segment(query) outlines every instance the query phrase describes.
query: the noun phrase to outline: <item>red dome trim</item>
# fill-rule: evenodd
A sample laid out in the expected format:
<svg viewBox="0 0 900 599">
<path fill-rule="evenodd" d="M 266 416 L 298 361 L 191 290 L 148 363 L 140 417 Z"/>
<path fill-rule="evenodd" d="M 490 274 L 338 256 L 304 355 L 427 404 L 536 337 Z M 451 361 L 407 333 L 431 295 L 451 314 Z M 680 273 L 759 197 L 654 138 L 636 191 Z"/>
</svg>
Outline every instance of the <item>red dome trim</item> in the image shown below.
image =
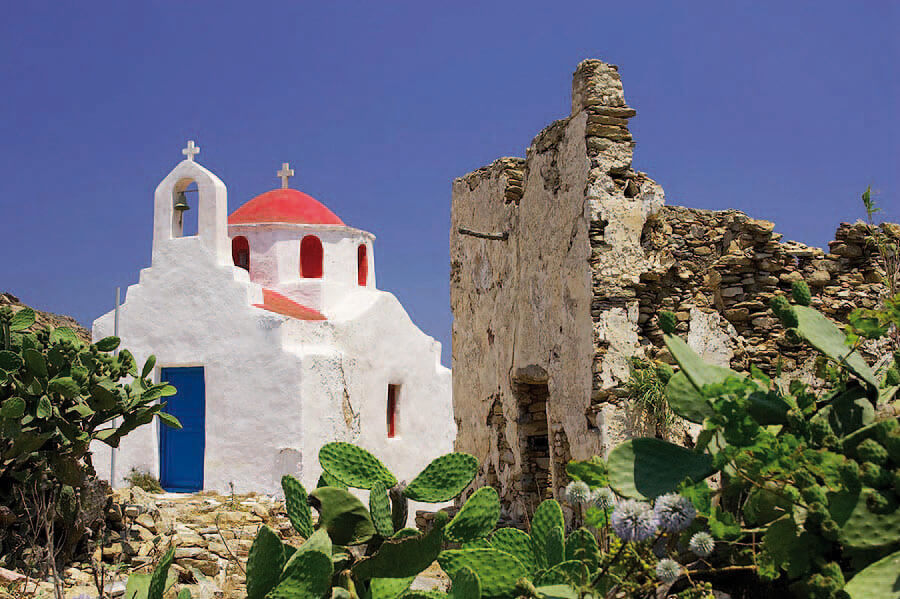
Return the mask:
<svg viewBox="0 0 900 599">
<path fill-rule="evenodd" d="M 326 317 L 320 312 L 316 310 L 302 305 L 275 291 L 265 288 L 263 290 L 263 304 L 252 304 L 256 307 L 301 320 L 326 320 Z"/>
<path fill-rule="evenodd" d="M 294 189 L 275 189 L 257 196 L 240 207 L 229 216 L 228 225 L 245 224 L 268 223 L 316 224 L 333 225 L 346 225 L 343 221 L 324 205 L 309 195 Z"/>
</svg>

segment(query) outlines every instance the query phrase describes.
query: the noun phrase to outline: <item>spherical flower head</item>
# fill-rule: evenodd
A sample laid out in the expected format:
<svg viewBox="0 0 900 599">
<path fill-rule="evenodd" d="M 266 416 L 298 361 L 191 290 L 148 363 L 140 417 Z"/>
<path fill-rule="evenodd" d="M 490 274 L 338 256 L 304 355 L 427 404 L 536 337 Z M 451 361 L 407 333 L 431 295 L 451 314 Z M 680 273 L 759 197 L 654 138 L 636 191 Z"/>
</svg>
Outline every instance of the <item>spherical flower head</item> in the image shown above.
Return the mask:
<svg viewBox="0 0 900 599">
<path fill-rule="evenodd" d="M 700 557 L 707 557 L 713 552 L 715 545 L 714 538 L 707 532 L 701 531 L 694 534 L 689 541 L 689 549 L 695 554 Z"/>
<path fill-rule="evenodd" d="M 591 492 L 588 484 L 582 481 L 572 481 L 566 486 L 565 491 L 566 498 L 569 503 L 576 504 L 584 504 L 590 501 Z"/>
<path fill-rule="evenodd" d="M 666 583 L 670 583 L 675 581 L 680 576 L 682 569 L 681 565 L 677 562 L 666 557 L 658 562 L 656 568 L 656 573 L 659 580 Z"/>
<path fill-rule="evenodd" d="M 591 497 L 591 503 L 596 507 L 602 510 L 609 510 L 614 508 L 616 504 L 616 497 L 613 491 L 608 487 L 603 487 L 592 492 Z"/>
<path fill-rule="evenodd" d="M 653 510 L 660 527 L 667 532 L 677 532 L 686 529 L 696 516 L 696 510 L 690 500 L 676 493 L 670 493 L 661 496 L 656 499 Z"/>
<path fill-rule="evenodd" d="M 610 523 L 615 534 L 624 541 L 643 541 L 652 537 L 656 532 L 658 525 L 651 506 L 647 503 L 630 499 L 617 504 L 610 518 Z"/>
</svg>

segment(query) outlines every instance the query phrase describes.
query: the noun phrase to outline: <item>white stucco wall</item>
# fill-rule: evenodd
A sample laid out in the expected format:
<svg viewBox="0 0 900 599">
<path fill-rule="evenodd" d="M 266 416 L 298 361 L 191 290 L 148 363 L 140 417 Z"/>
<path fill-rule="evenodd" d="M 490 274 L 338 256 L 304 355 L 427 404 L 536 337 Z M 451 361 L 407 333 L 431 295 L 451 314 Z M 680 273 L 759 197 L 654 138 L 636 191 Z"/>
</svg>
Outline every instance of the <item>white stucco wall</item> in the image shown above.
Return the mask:
<svg viewBox="0 0 900 599">
<path fill-rule="evenodd" d="M 231 240 L 238 236 L 246 237 L 250 250 L 250 277 L 252 281 L 273 289 L 302 304 L 328 315 L 332 308 L 359 289 L 357 252 L 360 245 L 365 245 L 367 249 L 367 266 L 368 270 L 366 288 L 376 289 L 373 242 L 375 238 L 371 233 L 350 227 L 333 225 L 307 225 L 280 223 L 229 225 L 228 232 Z M 323 276 L 319 278 L 303 278 L 300 274 L 301 240 L 308 235 L 315 235 L 323 244 Z"/>
<path fill-rule="evenodd" d="M 393 295 L 374 289 L 372 235 L 352 228 L 321 232 L 325 255 L 325 294 L 333 293 L 327 321 L 301 321 L 251 306 L 262 301 L 262 287 L 245 271 L 231 264 L 230 241 L 220 214 L 226 201 L 224 184 L 196 163 L 184 161 L 164 180 L 157 192 L 152 267 L 142 270 L 138 284 L 130 286 L 120 310 L 119 336 L 140 364 L 152 353 L 158 358 L 153 377 L 158 381 L 161 367 L 204 366 L 206 390 L 205 489 L 227 490 L 232 482 L 236 491 L 280 492 L 280 477 L 287 472 L 298 476 L 306 486 L 313 488 L 321 471 L 317 460 L 318 448 L 331 440 L 356 442 L 381 458 L 400 479 L 410 480 L 432 459 L 451 450 L 456 431 L 452 413 L 450 371 L 439 363 L 441 345 L 418 329 Z M 160 476 L 158 422 L 128 434 L 116 452 L 116 471 L 112 484 L 119 487 L 132 467 Z M 197 237 L 174 238 L 165 231 L 171 224 L 171 191 L 185 176 L 196 179 L 200 190 L 200 233 Z M 268 264 L 298 266 L 299 249 L 294 257 L 287 238 L 290 227 L 257 230 L 257 247 L 269 242 Z M 387 439 L 387 384 L 401 384 L 396 438 Z M 356 248 L 361 241 L 368 244 L 369 283 L 365 289 L 356 285 Z M 94 465 L 101 476 L 110 479 L 110 450 L 103 444 L 94 445 Z M 94 321 L 94 339 L 113 334 L 112 311 Z M 270 277 L 263 281 L 265 286 L 289 296 L 298 291 L 293 282 Z M 211 230 L 203 227 L 205 213 L 212 215 L 217 225 Z M 251 275 L 254 264 L 254 239 L 247 235 L 251 250 Z M 207 234 L 215 236 L 214 244 L 203 238 Z"/>
</svg>

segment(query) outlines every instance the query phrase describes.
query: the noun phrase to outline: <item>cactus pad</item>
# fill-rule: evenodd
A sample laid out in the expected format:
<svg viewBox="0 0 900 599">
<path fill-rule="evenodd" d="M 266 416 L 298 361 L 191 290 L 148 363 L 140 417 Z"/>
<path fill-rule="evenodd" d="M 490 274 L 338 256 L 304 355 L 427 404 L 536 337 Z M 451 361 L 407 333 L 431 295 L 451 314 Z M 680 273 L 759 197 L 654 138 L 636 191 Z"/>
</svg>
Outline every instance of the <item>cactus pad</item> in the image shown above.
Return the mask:
<svg viewBox="0 0 900 599">
<path fill-rule="evenodd" d="M 706 417 L 711 416 L 714 412 L 711 404 L 697 389 L 683 372 L 678 372 L 673 375 L 666 386 L 666 397 L 671 410 L 683 418 L 695 423 L 702 423 Z"/>
<path fill-rule="evenodd" d="M 855 575 L 847 584 L 844 589 L 852 599 L 883 599 L 900 597 L 900 573 L 900 551 L 897 551 L 870 565 Z"/>
<path fill-rule="evenodd" d="M 480 580 L 473 570 L 466 565 L 457 570 L 452 580 L 451 595 L 452 599 L 479 599 L 482 597 Z"/>
<path fill-rule="evenodd" d="M 531 534 L 535 556 L 539 568 L 548 568 L 547 549 L 548 540 L 553 530 L 558 529 L 563 533 L 565 529 L 565 523 L 563 514 L 560 504 L 555 500 L 549 499 L 542 502 L 535 511 L 531 523 Z"/>
<path fill-rule="evenodd" d="M 490 542 L 492 547 L 510 554 L 517 558 L 523 564 L 530 574 L 537 572 L 537 566 L 531 537 L 525 532 L 515 528 L 501 528 L 493 532 L 490 538 Z"/>
<path fill-rule="evenodd" d="M 466 453 L 455 452 L 438 457 L 434 460 L 421 472 L 417 475 L 404 491 L 404 495 L 412 500 L 433 503 L 447 501 L 459 495 L 469 485 L 476 475 L 478 467 L 478 462 L 476 458 Z"/>
<path fill-rule="evenodd" d="M 564 530 L 555 526 L 550 531 L 547 537 L 545 547 L 544 547 L 548 566 L 551 568 L 565 561 L 565 551 Z"/>
<path fill-rule="evenodd" d="M 566 554 L 564 559 L 568 561 L 576 560 L 582 562 L 592 571 L 596 569 L 598 565 L 599 546 L 596 537 L 587 529 L 583 527 L 572 532 L 566 540 L 565 545 Z"/>
<path fill-rule="evenodd" d="M 611 452 L 607 462 L 611 485 L 621 496 L 645 499 L 649 499 L 675 490 L 684 479 L 689 477 L 695 482 L 699 482 L 715 472 L 711 457 L 655 438 L 634 438 L 620 445 Z"/>
<path fill-rule="evenodd" d="M 858 352 L 850 350 L 846 342 L 846 335 L 830 320 L 815 309 L 804 306 L 793 306 L 798 319 L 798 330 L 801 336 L 817 349 L 833 360 L 845 364 L 854 374 L 874 388 L 878 388 L 878 382 L 873 371 Z"/>
<path fill-rule="evenodd" d="M 665 339 L 666 346 L 685 374 L 698 389 L 710 384 L 722 383 L 728 377 L 745 378 L 731 369 L 706 363 L 688 344 L 679 337 L 666 334 Z"/>
<path fill-rule="evenodd" d="M 269 527 L 264 525 L 260 529 L 250 549 L 246 567 L 247 599 L 262 599 L 278 584 L 285 562 L 285 557 L 282 543 L 277 533 Z"/>
<path fill-rule="evenodd" d="M 303 537 L 307 539 L 313 534 L 313 527 L 310 508 L 308 502 L 308 497 L 305 489 L 298 479 L 290 475 L 284 475 L 281 480 L 282 487 L 285 495 L 285 504 L 287 513 L 290 521 L 294 529 Z"/>
<path fill-rule="evenodd" d="M 266 595 L 267 599 L 295 599 L 299 597 L 323 597 L 330 588 L 333 569 L 331 557 L 318 551 L 307 551 L 293 557 L 285 567 L 281 582 L 271 591 Z"/>
<path fill-rule="evenodd" d="M 160 560 L 157 566 L 154 570 L 150 578 L 147 596 L 148 599 L 162 599 L 164 593 L 166 589 L 169 569 L 172 564 L 174 559 L 175 547 L 172 545 Z"/>
<path fill-rule="evenodd" d="M 485 537 L 491 532 L 496 525 L 500 514 L 500 503 L 497 491 L 493 487 L 487 486 L 479 489 L 470 496 L 448 526 L 446 533 L 449 540 L 459 542 L 466 542 Z"/>
<path fill-rule="evenodd" d="M 437 559 L 440 566 L 453 579 L 464 566 L 470 568 L 478 577 L 481 583 L 482 597 L 489 599 L 500 599 L 515 596 L 516 584 L 519 579 L 528 576 L 525 568 L 516 558 L 505 552 L 494 549 L 474 549 L 472 550 L 448 550 L 441 552 Z"/>
<path fill-rule="evenodd" d="M 369 492 L 369 509 L 372 520 L 378 534 L 384 537 L 390 537 L 395 533 L 391 517 L 391 507 L 387 490 L 383 483 L 377 482 Z"/>
<path fill-rule="evenodd" d="M 840 538 L 845 545 L 854 549 L 871 549 L 890 546 L 900 538 L 900 508 L 895 507 L 893 511 L 886 513 L 872 513 L 867 506 L 868 495 L 874 490 L 864 487 L 860 490 L 855 492 L 847 492 L 836 494 L 831 497 L 830 506 L 831 515 L 841 527 Z"/>
<path fill-rule="evenodd" d="M 581 586 L 587 583 L 589 579 L 589 572 L 587 566 L 579 560 L 571 560 L 562 562 L 545 571 L 539 576 L 535 582 L 536 586 L 543 586 L 556 585 L 560 584 L 565 585 Z"/>
<path fill-rule="evenodd" d="M 414 576 L 402 578 L 373 578 L 370 582 L 369 588 L 372 599 L 396 599 L 404 594 L 409 588 L 415 578 Z"/>
<path fill-rule="evenodd" d="M 388 488 L 392 487 L 397 484 L 397 480 L 381 461 L 364 449 L 352 444 L 344 442 L 333 442 L 325 445 L 319 450 L 319 461 L 325 471 L 348 486 L 363 489 L 371 489 L 376 482 L 382 482 Z"/>
<path fill-rule="evenodd" d="M 361 544 L 369 540 L 376 532 L 367 509 L 357 498 L 345 490 L 331 487 L 322 487 L 315 490 L 308 496 L 315 501 L 314 506 L 319 512 L 319 526 L 326 530 L 334 544 L 343 545 Z"/>
<path fill-rule="evenodd" d="M 440 552 L 444 531 L 448 518 L 446 512 L 440 511 L 435 515 L 433 528 L 426 534 L 386 540 L 375 554 L 356 563 L 352 569 L 353 575 L 360 580 L 367 580 L 376 576 L 390 578 L 403 578 L 416 575 L 427 568 L 433 562 Z"/>
</svg>

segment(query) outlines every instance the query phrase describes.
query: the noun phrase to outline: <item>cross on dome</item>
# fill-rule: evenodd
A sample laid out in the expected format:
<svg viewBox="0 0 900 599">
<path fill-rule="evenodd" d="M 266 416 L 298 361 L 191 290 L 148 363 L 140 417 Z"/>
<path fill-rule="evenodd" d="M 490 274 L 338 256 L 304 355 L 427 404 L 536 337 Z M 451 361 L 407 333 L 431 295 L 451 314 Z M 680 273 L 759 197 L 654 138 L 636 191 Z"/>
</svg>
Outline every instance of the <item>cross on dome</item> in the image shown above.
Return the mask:
<svg viewBox="0 0 900 599">
<path fill-rule="evenodd" d="M 282 164 L 282 168 L 277 173 L 278 177 L 280 177 L 282 181 L 282 189 L 287 189 L 289 186 L 288 181 L 291 176 L 294 176 L 294 170 L 289 168 L 289 163 L 286 162 Z"/>
<path fill-rule="evenodd" d="M 185 155 L 187 160 L 193 162 L 196 154 L 200 153 L 200 146 L 195 146 L 195 142 L 192 140 L 188 140 L 186 148 L 182 149 L 182 154 Z"/>
</svg>

